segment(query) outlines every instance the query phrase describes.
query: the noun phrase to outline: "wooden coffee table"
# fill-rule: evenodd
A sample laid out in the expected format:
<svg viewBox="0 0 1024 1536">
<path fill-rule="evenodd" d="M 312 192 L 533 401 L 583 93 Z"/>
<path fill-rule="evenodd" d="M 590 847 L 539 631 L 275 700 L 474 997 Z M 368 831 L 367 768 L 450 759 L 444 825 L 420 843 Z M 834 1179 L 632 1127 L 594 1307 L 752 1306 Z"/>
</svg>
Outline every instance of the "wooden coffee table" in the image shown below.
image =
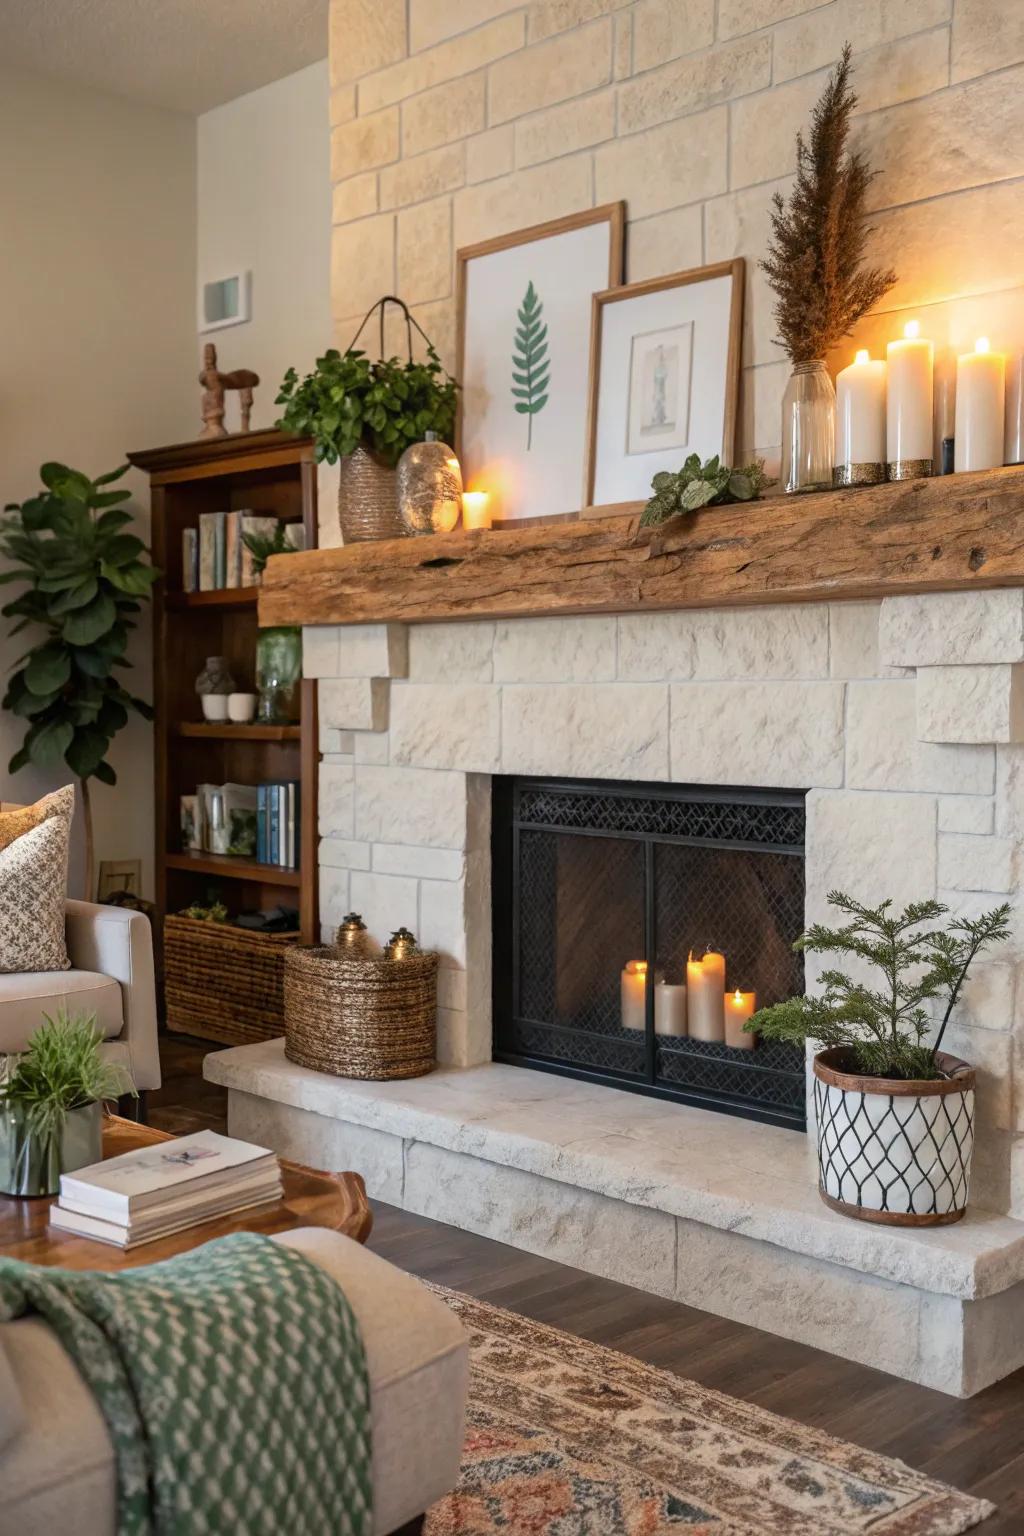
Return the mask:
<svg viewBox="0 0 1024 1536">
<path fill-rule="evenodd" d="M 372 1217 L 362 1177 L 357 1172 L 325 1173 L 282 1160 L 283 1198 L 232 1216 L 218 1217 L 172 1235 L 138 1246 L 129 1251 L 49 1228 L 49 1211 L 56 1197 L 25 1199 L 0 1195 L 0 1256 L 71 1269 L 112 1271 L 155 1262 L 186 1251 L 217 1237 L 241 1230 L 271 1235 L 304 1226 L 325 1226 L 365 1243 L 372 1226 Z M 173 1139 L 167 1133 L 111 1116 L 104 1121 L 103 1158 Z"/>
</svg>

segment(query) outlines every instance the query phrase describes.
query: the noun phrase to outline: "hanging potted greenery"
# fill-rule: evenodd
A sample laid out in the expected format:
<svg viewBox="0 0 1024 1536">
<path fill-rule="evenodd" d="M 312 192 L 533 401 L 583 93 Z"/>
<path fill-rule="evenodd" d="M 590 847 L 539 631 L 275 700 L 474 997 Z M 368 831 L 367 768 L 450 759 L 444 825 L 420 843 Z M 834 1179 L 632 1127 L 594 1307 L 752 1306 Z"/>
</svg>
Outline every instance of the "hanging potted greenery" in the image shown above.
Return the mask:
<svg viewBox="0 0 1024 1536">
<path fill-rule="evenodd" d="M 849 85 L 852 50 L 847 42 L 838 63 L 813 111 L 809 142 L 798 132 L 796 181 L 787 204 L 778 192 L 772 199 L 772 236 L 766 258 L 760 263 L 776 296 L 775 312 L 780 341 L 794 366 L 783 400 L 781 481 L 787 493 L 831 488 L 835 435 L 836 396 L 825 362 L 826 355 L 882 297 L 896 281 L 895 272 L 862 266 L 869 229 L 864 207 L 865 195 L 873 175 L 863 155 L 848 149 L 851 116 L 857 100 Z"/>
<path fill-rule="evenodd" d="M 294 368 L 288 369 L 275 402 L 285 407 L 278 426 L 314 439 L 317 461 L 341 462 L 338 508 L 344 542 L 399 537 L 408 533 L 398 514 L 396 466 L 405 449 L 434 433 L 443 441 L 451 441 L 454 432 L 457 384 L 446 372 L 432 343 L 401 300 L 387 295 L 371 308 L 344 354 L 333 348 L 317 360 L 315 370 L 300 381 Z M 406 319 L 408 361 L 384 357 L 386 305 L 396 304 Z M 354 345 L 375 311 L 380 321 L 380 361 L 373 362 Z M 413 326 L 426 343 L 426 362 L 413 360 Z"/>
<path fill-rule="evenodd" d="M 949 910 L 937 901 L 916 902 L 894 916 L 889 900 L 869 909 L 841 892 L 832 891 L 827 900 L 851 920 L 837 930 L 814 924 L 795 946 L 807 952 L 844 955 L 878 974 L 877 987 L 834 968 L 820 973 L 821 995 L 797 997 L 757 1012 L 744 1027 L 769 1039 L 821 1045 L 813 1064 L 820 1195 L 831 1208 L 861 1219 L 897 1225 L 946 1225 L 963 1217 L 967 1206 L 974 1137 L 974 1068 L 940 1049 L 946 1029 L 974 959 L 986 948 L 1009 937 L 1009 904 L 1004 904 L 974 919 L 954 919 L 945 929 L 932 927 Z M 929 1044 L 934 999 L 943 1011 L 935 1039 Z"/>
<path fill-rule="evenodd" d="M 102 1059 L 102 1034 L 93 1015 L 72 1017 L 62 1010 L 55 1018 L 46 1017 L 21 1055 L 7 1058 L 7 1075 L 0 1083 L 0 1192 L 22 1196 L 41 1196 L 57 1193 L 60 1175 L 101 1160 L 102 1102 L 136 1092 L 125 1068 Z"/>
<path fill-rule="evenodd" d="M 92 777 L 109 786 L 118 782 L 107 756 L 113 738 L 127 723 L 129 710 L 151 720 L 152 707 L 123 687 L 118 669 L 130 666 L 125 657 L 130 633 L 159 573 L 149 562 L 143 540 L 126 530 L 134 516 L 122 506 L 131 493 L 107 488 L 127 471 L 128 464 L 94 480 L 59 463 L 45 463 L 39 472 L 45 490 L 21 504 L 8 504 L 0 535 L 0 552 L 13 566 L 0 575 L 0 583 L 24 582 L 27 588 L 0 611 L 14 621 L 12 636 L 30 627 L 43 635 L 14 665 L 1 706 L 28 722 L 24 743 L 8 763 L 11 774 L 29 764 L 48 772 L 66 763 L 79 778 L 86 839 L 86 895 L 93 896 L 93 833 L 89 787 Z"/>
</svg>

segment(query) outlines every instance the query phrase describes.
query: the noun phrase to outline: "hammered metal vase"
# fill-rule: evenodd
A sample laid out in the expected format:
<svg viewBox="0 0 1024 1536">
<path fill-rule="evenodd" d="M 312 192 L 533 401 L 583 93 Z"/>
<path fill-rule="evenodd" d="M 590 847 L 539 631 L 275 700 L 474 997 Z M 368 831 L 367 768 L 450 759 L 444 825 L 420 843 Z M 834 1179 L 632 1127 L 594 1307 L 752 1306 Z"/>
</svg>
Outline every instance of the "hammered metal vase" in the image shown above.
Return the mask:
<svg viewBox="0 0 1024 1536">
<path fill-rule="evenodd" d="M 102 1156 L 102 1105 L 98 1102 L 67 1111 L 62 1129 L 56 1136 L 37 1137 L 26 1126 L 23 1114 L 11 1106 L 0 1106 L 0 1192 L 21 1197 L 37 1197 L 58 1193 L 60 1175 L 99 1162 Z"/>
<path fill-rule="evenodd" d="M 404 536 L 406 532 L 399 515 L 395 471 L 360 445 L 352 454 L 340 459 L 338 501 L 339 522 L 344 543 L 396 538 Z"/>
<path fill-rule="evenodd" d="M 438 440 L 436 433 L 428 431 L 423 442 L 412 444 L 403 454 L 397 466 L 397 485 L 399 512 L 405 531 L 412 535 L 420 535 L 449 532 L 455 527 L 460 514 L 463 485 L 460 465 L 454 451 L 446 444 Z"/>
</svg>

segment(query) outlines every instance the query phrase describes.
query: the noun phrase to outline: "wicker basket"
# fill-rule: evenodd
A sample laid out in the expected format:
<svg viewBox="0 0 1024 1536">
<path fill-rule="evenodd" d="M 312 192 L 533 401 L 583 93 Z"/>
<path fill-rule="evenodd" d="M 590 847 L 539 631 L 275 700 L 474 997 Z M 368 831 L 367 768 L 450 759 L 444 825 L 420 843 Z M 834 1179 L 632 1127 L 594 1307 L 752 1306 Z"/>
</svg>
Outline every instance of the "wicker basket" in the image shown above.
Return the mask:
<svg viewBox="0 0 1024 1536">
<path fill-rule="evenodd" d="M 437 955 L 421 952 L 396 961 L 387 957 L 344 959 L 337 949 L 328 947 L 292 948 L 285 957 L 284 996 L 286 1057 L 306 1067 L 344 1077 L 377 1080 L 406 1079 L 428 1074 L 435 1067 Z"/>
<path fill-rule="evenodd" d="M 163 927 L 166 1021 L 168 1030 L 232 1045 L 248 1044 L 281 1036 L 284 1032 L 283 983 L 284 956 L 298 944 L 298 934 L 266 934 L 178 915 L 167 915 Z"/>
<path fill-rule="evenodd" d="M 340 460 L 338 499 L 339 522 L 344 543 L 397 538 L 406 536 L 408 532 L 399 515 L 396 470 L 388 467 L 360 445 L 349 455 Z"/>
</svg>

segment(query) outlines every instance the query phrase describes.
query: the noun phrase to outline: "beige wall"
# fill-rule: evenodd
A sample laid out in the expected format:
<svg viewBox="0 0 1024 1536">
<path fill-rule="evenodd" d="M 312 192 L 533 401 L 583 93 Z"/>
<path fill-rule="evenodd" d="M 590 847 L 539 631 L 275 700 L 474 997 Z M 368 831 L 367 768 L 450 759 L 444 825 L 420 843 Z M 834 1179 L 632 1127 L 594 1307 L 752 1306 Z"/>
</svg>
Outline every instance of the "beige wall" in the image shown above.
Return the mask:
<svg viewBox="0 0 1024 1536">
<path fill-rule="evenodd" d="M 259 372 L 262 382 L 255 395 L 253 426 L 272 426 L 280 411 L 273 401 L 286 368 L 292 364 L 301 372 L 311 368 L 316 356 L 330 345 L 330 208 L 327 61 L 322 61 L 199 116 L 197 124 L 197 264 L 200 284 L 242 270 L 252 270 L 253 308 L 251 321 L 200 337 L 216 343 L 220 365 L 226 370 L 245 366 Z M 237 427 L 237 404 L 229 397 L 227 425 Z"/>
<path fill-rule="evenodd" d="M 986 330 L 998 345 L 1024 345 L 1024 3 L 1020 0 L 738 0 L 407 0 L 331 0 L 333 240 L 332 297 L 335 339 L 344 345 L 361 313 L 384 291 L 400 292 L 453 361 L 452 251 L 464 244 L 614 199 L 628 203 L 627 278 L 632 281 L 738 255 L 749 259 L 740 444 L 777 462 L 781 396 L 788 370 L 776 345 L 768 292 L 755 264 L 765 248 L 770 195 L 786 188 L 795 164 L 794 141 L 846 36 L 853 42 L 861 105 L 855 133 L 875 165 L 873 256 L 899 269 L 900 281 L 860 339 L 877 343 L 896 332 L 911 305 L 925 332 L 956 349 Z M 852 354 L 852 343 L 831 360 L 841 366 Z"/>
<path fill-rule="evenodd" d="M 126 451 L 174 441 L 194 431 L 198 401 L 194 305 L 194 120 L 23 72 L 3 70 L 0 74 L 0 203 L 0 488 L 4 501 L 24 498 L 38 488 L 37 468 L 45 459 L 60 459 L 95 475 L 122 463 Z M 94 785 L 98 858 L 142 858 L 148 885 L 152 875 L 152 748 L 150 727 L 134 719 L 117 740 L 111 758 L 120 778 L 116 790 Z M 9 777 L 5 764 L 24 736 L 22 722 L 0 715 L 0 797 L 25 800 L 71 775 L 43 778 L 31 768 Z M 151 698 L 148 622 L 133 651 L 137 669 L 126 677 L 134 691 Z M 149 532 L 145 480 L 135 475 L 129 483 L 138 496 L 141 533 Z M 3 640 L 0 663 L 4 676 L 25 642 Z"/>
</svg>

